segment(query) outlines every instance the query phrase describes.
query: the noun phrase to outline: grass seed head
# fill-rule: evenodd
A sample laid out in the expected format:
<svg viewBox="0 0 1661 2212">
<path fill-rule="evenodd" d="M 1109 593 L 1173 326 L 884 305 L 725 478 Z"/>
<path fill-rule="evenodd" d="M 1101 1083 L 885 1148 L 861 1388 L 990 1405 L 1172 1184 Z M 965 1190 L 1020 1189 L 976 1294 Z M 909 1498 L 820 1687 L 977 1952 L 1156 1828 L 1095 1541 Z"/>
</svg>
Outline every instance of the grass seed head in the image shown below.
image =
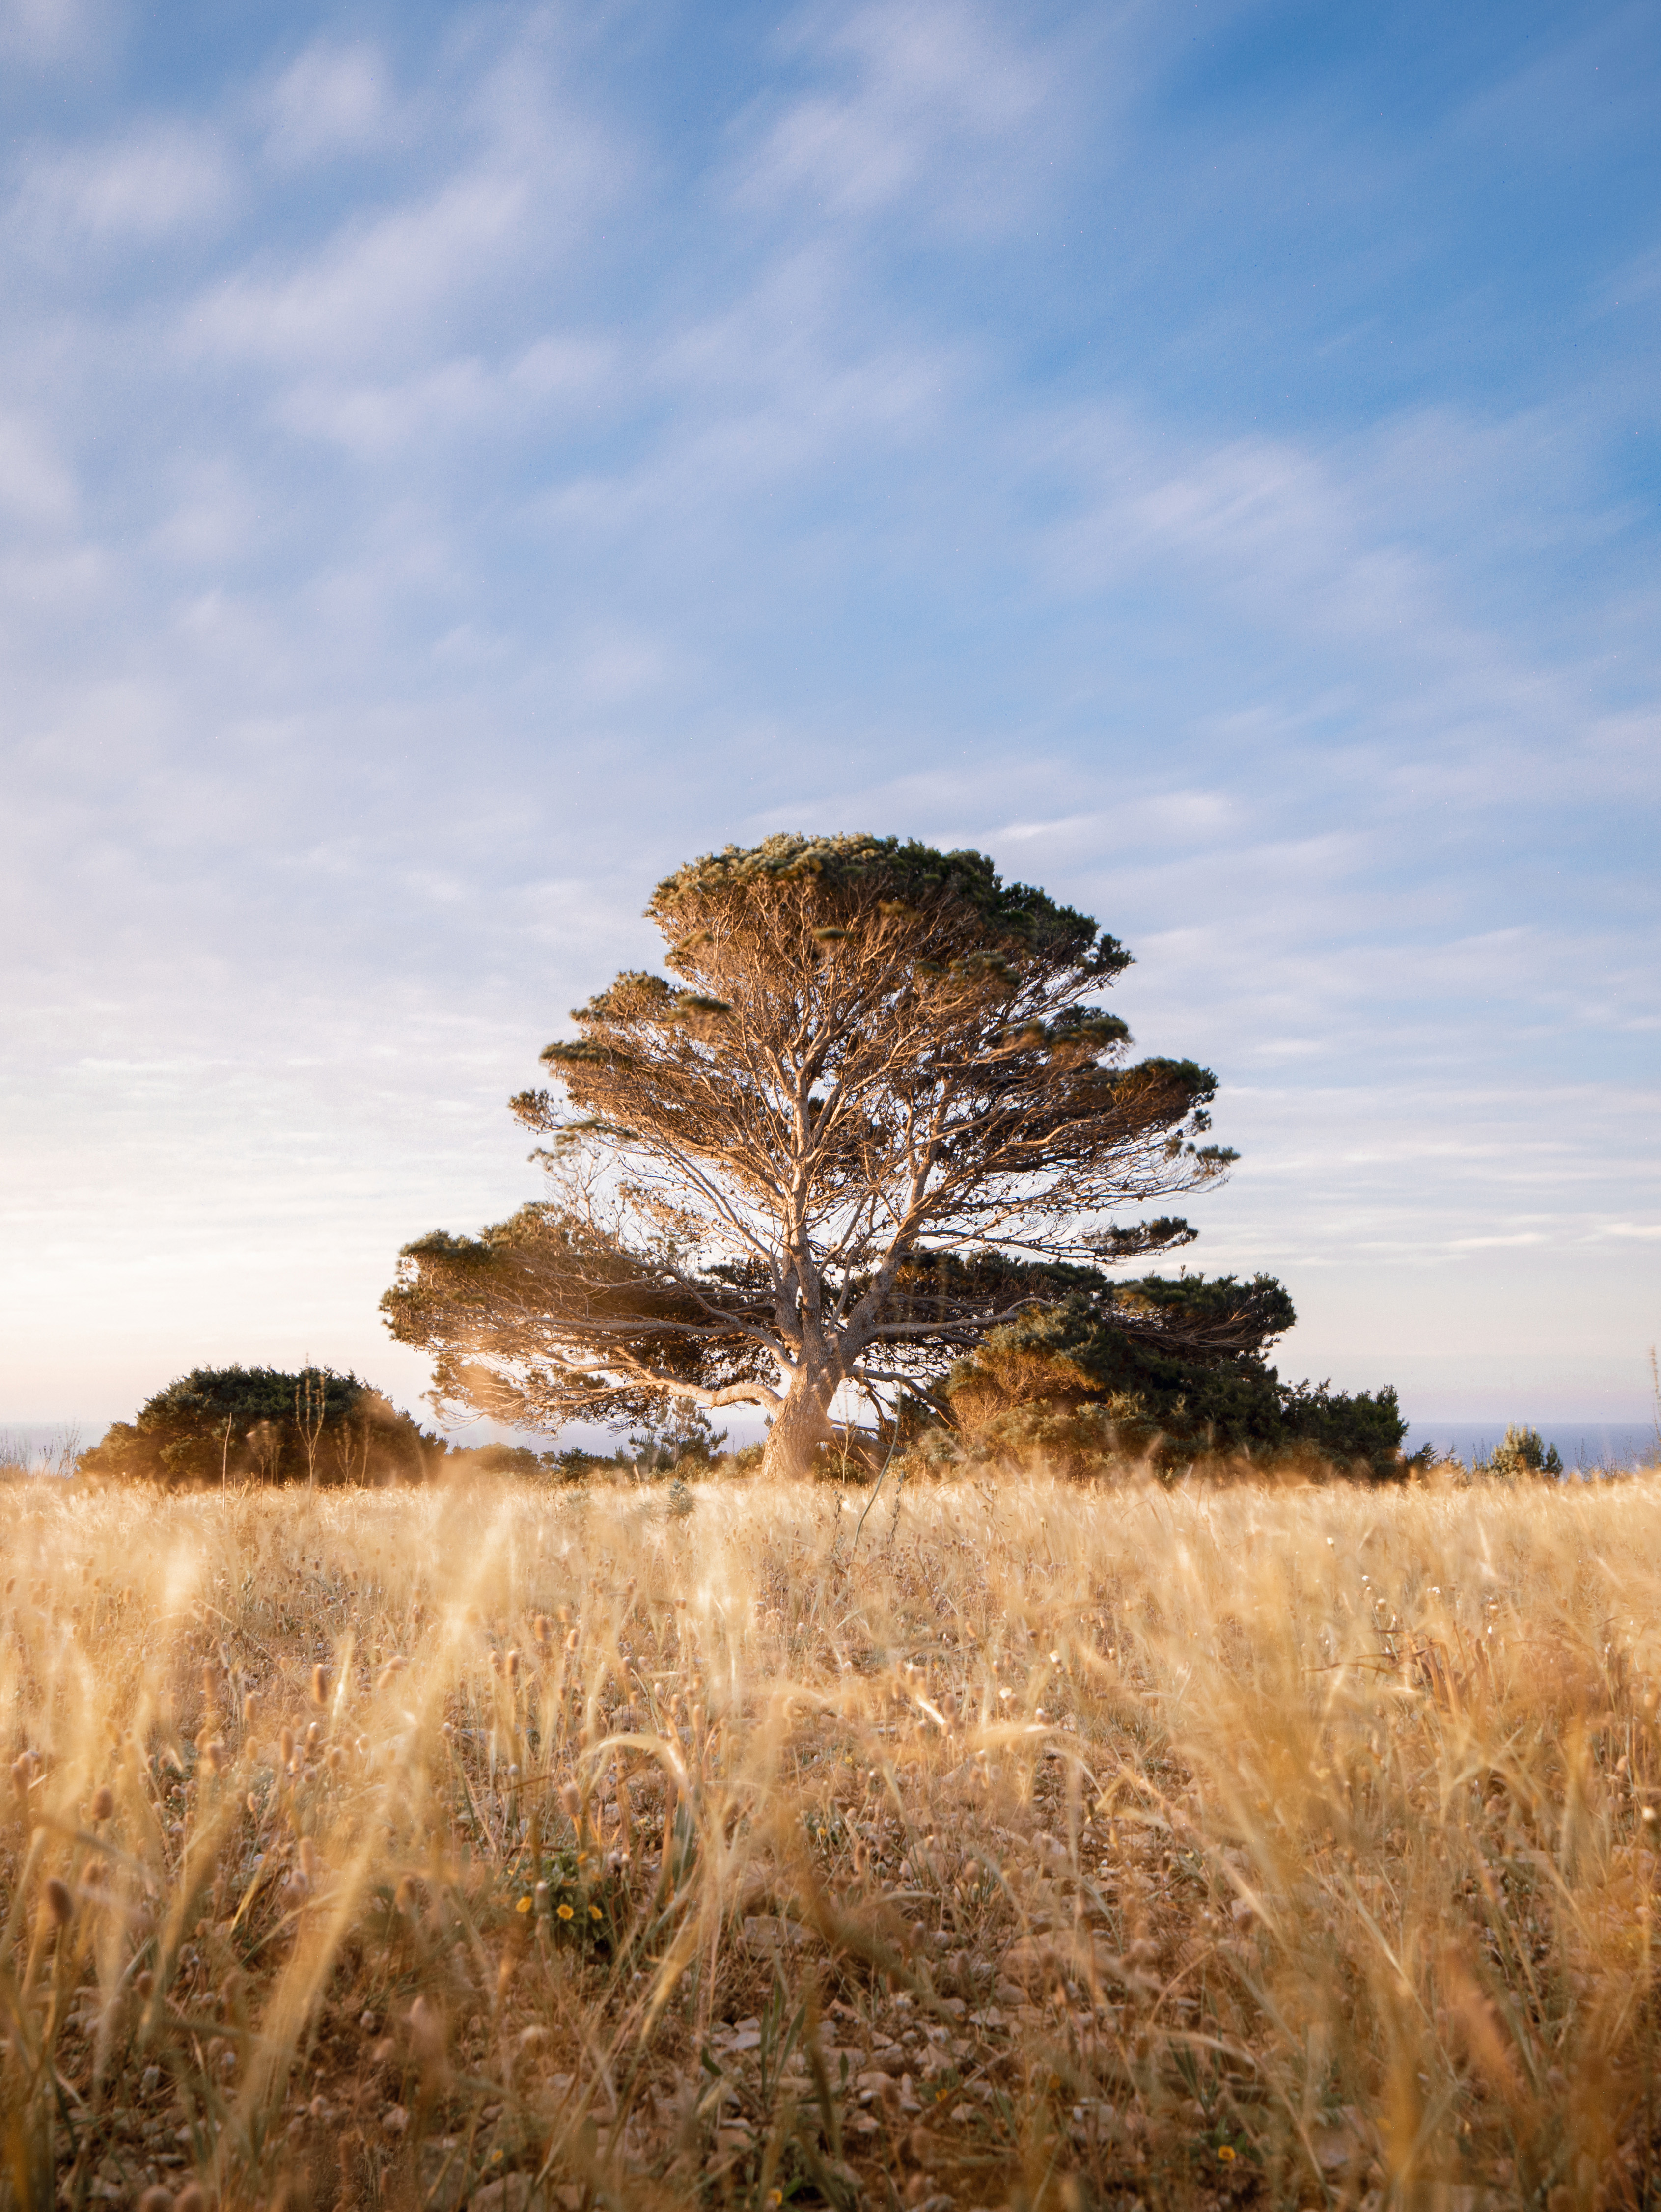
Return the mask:
<svg viewBox="0 0 1661 2212">
<path fill-rule="evenodd" d="M 100 1824 L 112 1817 L 115 1804 L 114 1792 L 108 1784 L 99 1786 L 89 1803 L 89 1817 L 94 1824 Z"/>
<path fill-rule="evenodd" d="M 407 2016 L 411 2054 L 429 2086 L 437 2086 L 447 2075 L 447 2031 L 444 2017 L 435 2003 L 423 1994 L 417 1996 Z"/>
<path fill-rule="evenodd" d="M 73 1916 L 74 1902 L 70 1888 L 59 1877 L 52 1876 L 45 1883 L 44 1894 L 46 1910 L 52 1923 L 59 1928 L 65 1926 Z"/>
</svg>

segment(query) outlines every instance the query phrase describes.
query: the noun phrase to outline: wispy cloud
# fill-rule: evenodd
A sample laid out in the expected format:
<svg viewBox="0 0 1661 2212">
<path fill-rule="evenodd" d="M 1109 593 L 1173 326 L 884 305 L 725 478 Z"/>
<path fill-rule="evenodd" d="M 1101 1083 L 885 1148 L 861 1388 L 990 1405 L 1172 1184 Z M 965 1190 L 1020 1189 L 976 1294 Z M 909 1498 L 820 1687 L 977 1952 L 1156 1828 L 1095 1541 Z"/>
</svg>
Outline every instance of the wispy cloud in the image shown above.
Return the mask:
<svg viewBox="0 0 1661 2212">
<path fill-rule="evenodd" d="M 528 1194 L 520 1144 L 499 1109 L 569 1005 L 654 945 L 638 910 L 651 881 L 688 853 L 777 827 L 871 827 L 972 844 L 1101 917 L 1139 956 L 1117 994 L 1143 1045 L 1212 1060 L 1243 1169 L 1205 1212 L 1208 1264 L 1283 1267 L 1304 1310 L 1299 1361 L 1360 1381 L 1430 1375 L 1461 1297 L 1536 1335 L 1513 1285 L 1573 1277 L 1573 1339 L 1590 1360 L 1648 1265 L 1658 927 L 1652 869 L 1658 703 L 1653 514 L 1599 409 L 1636 359 L 1590 389 L 1570 351 L 1500 393 L 1472 374 L 1314 377 L 1313 359 L 1453 352 L 1386 270 L 1442 250 L 1396 188 L 1486 129 L 1463 91 L 1404 153 L 1384 132 L 1348 154 L 1306 100 L 1293 128 L 1196 82 L 1196 36 L 1171 17 L 920 3 L 812 7 L 758 38 L 668 49 L 666 25 L 470 8 L 366 33 L 332 7 L 231 72 L 45 109 L 16 139 L 0 347 L 0 664 L 9 804 L 30 830 L 0 888 L 19 1057 L 0 1086 L 6 1141 L 58 1225 L 49 1296 L 9 1288 L 21 1374 L 70 1376 L 70 1324 L 114 1209 L 123 1282 L 143 1280 L 147 1252 L 188 1250 L 205 1291 L 168 1285 L 169 1345 L 137 1330 L 123 1378 L 218 1342 L 228 1299 L 259 1358 L 313 1342 L 318 1251 L 344 1245 L 339 1355 L 383 1374 L 373 1298 L 399 1242 L 439 1218 L 465 1227 Z M 1307 344 L 1285 315 L 1360 269 L 1360 290 Z M 1238 221 L 1282 262 L 1252 276 L 1230 244 Z M 64 15 L 36 48 L 66 54 L 91 18 Z M 1199 45 L 1251 25 L 1220 9 L 1196 18 Z M 1648 265 L 1629 240 L 1585 294 Z M 1298 371 L 1308 404 L 1269 404 Z"/>
<path fill-rule="evenodd" d="M 220 131 L 210 125 L 161 120 L 145 124 L 119 137 L 64 150 L 38 151 L 22 161 L 14 218 L 38 252 L 156 245 L 179 233 L 222 225 L 239 211 L 241 180 Z"/>
<path fill-rule="evenodd" d="M 1044 188 L 1069 122 L 1066 65 L 1068 39 L 1042 44 L 1005 11 L 964 0 L 901 0 L 901 4 L 815 8 L 799 15 L 777 41 L 783 57 L 800 66 L 809 83 L 792 94 L 762 100 L 750 116 L 733 187 L 745 204 L 766 210 L 793 204 L 812 220 L 867 218 L 904 205 L 915 221 L 953 232 L 1001 233 L 1028 218 Z M 1046 159 L 1035 159 L 1041 137 Z"/>
<path fill-rule="evenodd" d="M 279 167 L 307 167 L 346 155 L 360 155 L 383 148 L 397 124 L 398 103 L 387 57 L 377 46 L 364 40 L 339 41 L 326 36 L 314 40 L 280 75 L 265 100 L 269 124 L 264 151 Z"/>
<path fill-rule="evenodd" d="M 17 64 L 40 70 L 53 69 L 85 58 L 96 44 L 110 37 L 112 10 L 100 0 L 0 0 L 0 56 Z"/>
<path fill-rule="evenodd" d="M 40 424 L 16 416 L 0 415 L 0 506 L 9 509 L 15 520 L 58 526 L 70 520 L 75 507 L 74 480 L 57 452 L 52 433 Z"/>
<path fill-rule="evenodd" d="M 185 327 L 186 342 L 222 355 L 300 364 L 350 362 L 368 356 L 403 359 L 430 344 L 435 316 L 465 305 L 482 273 L 509 251 L 526 211 L 527 191 L 522 176 L 488 173 L 453 179 L 421 204 L 345 225 L 322 251 L 285 267 L 240 272 L 216 286 L 192 312 Z"/>
</svg>

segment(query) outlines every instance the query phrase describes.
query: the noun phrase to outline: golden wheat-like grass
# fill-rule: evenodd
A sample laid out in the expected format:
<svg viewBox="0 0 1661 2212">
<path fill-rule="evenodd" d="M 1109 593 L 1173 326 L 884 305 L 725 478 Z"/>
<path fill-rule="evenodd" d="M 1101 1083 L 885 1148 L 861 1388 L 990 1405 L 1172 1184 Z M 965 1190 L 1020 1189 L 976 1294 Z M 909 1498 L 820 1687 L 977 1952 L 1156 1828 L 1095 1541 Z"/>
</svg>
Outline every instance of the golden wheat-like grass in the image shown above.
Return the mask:
<svg viewBox="0 0 1661 2212">
<path fill-rule="evenodd" d="M 1657 2191 L 1653 1925 L 1661 1785 L 1661 1480 L 1615 1485 L 1365 1491 L 913 1485 L 874 1505 L 828 1486 L 192 1494 L 16 1485 L 2 1494 L 0 2124 L 9 2203 L 490 2208 L 812 2204 L 1052 2206 L 1641 2204 Z"/>
</svg>

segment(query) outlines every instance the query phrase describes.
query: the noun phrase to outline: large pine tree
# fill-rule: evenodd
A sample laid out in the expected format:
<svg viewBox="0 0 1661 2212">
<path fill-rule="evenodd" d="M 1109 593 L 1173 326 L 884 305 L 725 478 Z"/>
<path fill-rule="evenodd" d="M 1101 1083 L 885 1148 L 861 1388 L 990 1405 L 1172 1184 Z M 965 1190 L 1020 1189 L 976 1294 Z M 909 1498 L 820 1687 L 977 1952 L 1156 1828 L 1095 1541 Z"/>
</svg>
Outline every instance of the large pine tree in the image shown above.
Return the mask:
<svg viewBox="0 0 1661 2212">
<path fill-rule="evenodd" d="M 706 1407 L 752 1402 L 770 1414 L 767 1471 L 799 1474 L 829 1433 L 831 1401 L 844 1388 L 879 1403 L 942 1370 L 993 1328 L 1055 1293 L 1053 1266 L 1124 1258 L 1188 1242 L 1194 1231 L 1169 1215 L 1125 1225 L 1110 1216 L 1214 1181 L 1234 1155 L 1205 1141 L 1215 1078 L 1192 1061 L 1130 1058 L 1127 1027 L 1097 1001 L 1131 957 L 1092 921 L 1027 886 L 1003 884 L 985 856 L 857 835 L 818 840 L 782 836 L 694 861 L 658 886 L 647 911 L 666 938 L 668 975 L 626 972 L 573 1016 L 578 1033 L 543 1054 L 555 1087 L 521 1094 L 513 1109 L 539 1137 L 550 1194 L 473 1239 L 435 1233 L 407 1247 L 383 1308 L 395 1336 L 434 1355 L 436 1399 L 532 1426 L 636 1416 L 678 1397 Z"/>
</svg>

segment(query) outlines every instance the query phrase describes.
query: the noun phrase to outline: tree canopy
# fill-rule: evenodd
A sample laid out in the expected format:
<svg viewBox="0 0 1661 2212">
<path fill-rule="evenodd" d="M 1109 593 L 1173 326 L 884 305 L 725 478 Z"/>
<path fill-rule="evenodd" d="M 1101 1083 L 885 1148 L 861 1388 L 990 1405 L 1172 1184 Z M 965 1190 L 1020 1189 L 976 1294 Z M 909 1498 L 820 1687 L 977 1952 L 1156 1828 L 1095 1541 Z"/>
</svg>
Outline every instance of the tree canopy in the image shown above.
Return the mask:
<svg viewBox="0 0 1661 2212">
<path fill-rule="evenodd" d="M 1215 1078 L 1191 1060 L 1131 1058 L 1127 1025 L 1098 1001 L 1131 957 L 1092 921 L 1026 885 L 1004 884 L 986 856 L 889 838 L 778 836 L 693 861 L 659 885 L 646 910 L 665 937 L 667 974 L 625 972 L 573 1014 L 575 1033 L 543 1053 L 553 1087 L 520 1093 L 513 1110 L 538 1137 L 549 1195 L 473 1238 L 436 1232 L 406 1247 L 383 1307 L 393 1334 L 433 1355 L 435 1401 L 530 1425 L 649 1417 L 678 1397 L 706 1408 L 749 1401 L 770 1413 L 769 1471 L 797 1472 L 828 1431 L 830 1401 L 845 1386 L 879 1403 L 934 1379 L 984 1335 L 1057 1293 L 1056 1267 L 1083 1269 L 1187 1243 L 1195 1232 L 1180 1217 L 1114 1218 L 1216 1181 L 1234 1155 L 1207 1140 Z"/>
</svg>

